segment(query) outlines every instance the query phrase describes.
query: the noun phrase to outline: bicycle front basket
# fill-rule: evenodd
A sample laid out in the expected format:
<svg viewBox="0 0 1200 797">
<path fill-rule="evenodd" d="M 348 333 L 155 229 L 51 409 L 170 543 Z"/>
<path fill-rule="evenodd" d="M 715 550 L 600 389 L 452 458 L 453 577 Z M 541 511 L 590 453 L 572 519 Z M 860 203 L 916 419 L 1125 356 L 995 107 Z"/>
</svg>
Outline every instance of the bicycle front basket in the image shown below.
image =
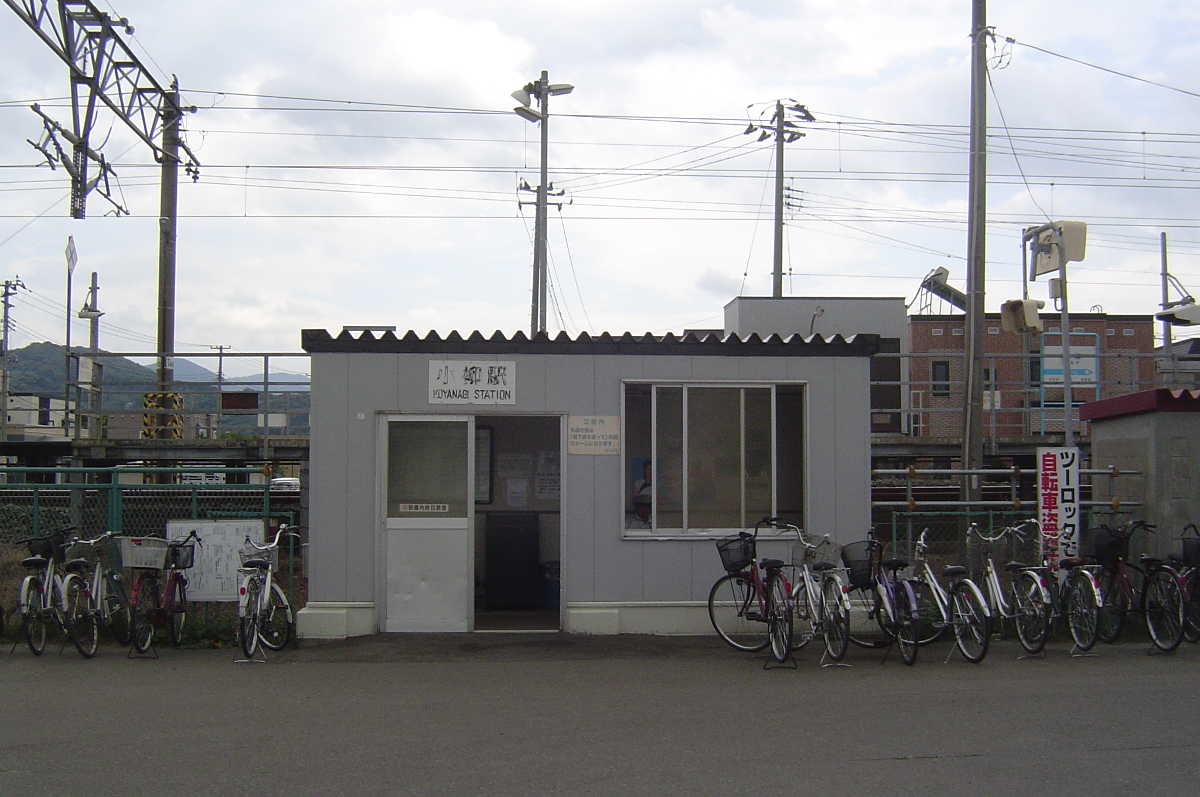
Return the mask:
<svg viewBox="0 0 1200 797">
<path fill-rule="evenodd" d="M 718 540 L 716 544 L 724 569 L 729 573 L 737 572 L 747 567 L 754 561 L 756 554 L 756 545 L 754 536 L 746 537 L 738 535 Z"/>
<path fill-rule="evenodd" d="M 1182 561 L 1185 566 L 1195 568 L 1200 566 L 1200 538 L 1186 538 L 1182 540 Z"/>
<path fill-rule="evenodd" d="M 266 560 L 270 565 L 272 569 L 276 569 L 278 565 L 278 548 L 271 548 L 268 550 L 262 550 L 256 549 L 249 545 L 245 545 L 239 552 L 240 560 L 243 565 L 252 560 Z"/>
<path fill-rule="evenodd" d="M 188 569 L 193 567 L 194 562 L 195 546 L 193 542 L 186 544 L 171 544 L 169 547 L 169 563 L 176 569 Z"/>
<path fill-rule="evenodd" d="M 1128 559 L 1130 541 L 1128 537 L 1121 537 L 1112 533 L 1104 527 L 1096 527 L 1089 529 L 1085 532 L 1083 548 L 1084 556 L 1094 559 L 1097 563 L 1107 566 L 1116 566 L 1119 559 Z"/>
<path fill-rule="evenodd" d="M 872 543 L 868 540 L 845 545 L 842 549 L 841 555 L 843 563 L 847 569 L 850 588 L 866 588 L 872 586 L 874 582 L 872 567 Z"/>
<path fill-rule="evenodd" d="M 102 565 L 106 571 L 112 572 L 121 570 L 123 566 L 121 551 L 121 546 L 117 537 L 110 537 L 99 546 L 99 554 Z"/>
<path fill-rule="evenodd" d="M 34 538 L 27 541 L 27 548 L 31 556 L 38 556 L 48 559 L 52 559 L 59 564 L 63 563 L 66 559 L 66 540 L 67 536 L 65 532 L 59 531 L 43 537 Z"/>
<path fill-rule="evenodd" d="M 149 537 L 118 537 L 121 556 L 125 566 L 130 568 L 161 569 L 165 568 L 168 546 L 167 541 L 161 538 Z"/>
</svg>

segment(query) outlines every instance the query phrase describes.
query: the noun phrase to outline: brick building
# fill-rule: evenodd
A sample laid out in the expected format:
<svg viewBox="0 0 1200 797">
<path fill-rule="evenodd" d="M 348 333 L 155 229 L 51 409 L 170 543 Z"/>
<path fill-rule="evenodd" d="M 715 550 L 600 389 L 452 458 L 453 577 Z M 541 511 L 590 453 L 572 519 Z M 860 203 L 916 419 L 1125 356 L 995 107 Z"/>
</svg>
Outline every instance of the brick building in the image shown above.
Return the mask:
<svg viewBox="0 0 1200 797">
<path fill-rule="evenodd" d="M 1002 332 L 999 314 L 987 314 L 985 324 L 985 368 L 984 417 L 985 436 L 1011 440 L 1061 433 L 1063 404 L 1060 319 L 1058 315 L 1043 314 L 1044 333 L 1021 334 Z M 908 434 L 917 437 L 961 438 L 965 382 L 965 317 L 961 315 L 918 315 L 909 317 L 910 377 L 907 387 L 909 412 Z M 1085 402 L 1133 392 L 1153 386 L 1155 377 L 1153 315 L 1111 315 L 1091 313 L 1071 315 L 1073 405 L 1078 406 Z M 1090 433 L 1085 423 L 1078 431 L 1084 438 Z"/>
</svg>

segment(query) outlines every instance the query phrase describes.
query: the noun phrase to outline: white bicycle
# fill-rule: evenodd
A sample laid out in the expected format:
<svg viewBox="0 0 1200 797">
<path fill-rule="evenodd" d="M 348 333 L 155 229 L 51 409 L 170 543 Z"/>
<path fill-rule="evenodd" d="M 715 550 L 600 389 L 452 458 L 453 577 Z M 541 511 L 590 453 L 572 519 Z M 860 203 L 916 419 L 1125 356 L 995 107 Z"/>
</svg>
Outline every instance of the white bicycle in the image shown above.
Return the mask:
<svg viewBox="0 0 1200 797">
<path fill-rule="evenodd" d="M 279 542 L 284 535 L 296 535 L 287 524 L 281 524 L 272 542 L 262 546 L 246 537 L 241 557 L 238 615 L 238 635 L 241 648 L 247 659 L 253 658 L 259 643 L 271 650 L 281 650 L 291 638 L 294 628 L 294 618 L 288 599 L 273 577 L 277 563 Z"/>
</svg>

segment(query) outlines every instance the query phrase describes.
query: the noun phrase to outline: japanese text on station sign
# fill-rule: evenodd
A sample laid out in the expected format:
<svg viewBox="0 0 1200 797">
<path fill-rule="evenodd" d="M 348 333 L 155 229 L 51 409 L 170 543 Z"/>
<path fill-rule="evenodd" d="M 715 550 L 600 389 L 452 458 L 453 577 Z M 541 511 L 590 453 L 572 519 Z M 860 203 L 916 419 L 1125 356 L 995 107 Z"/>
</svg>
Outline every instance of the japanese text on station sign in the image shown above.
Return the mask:
<svg viewBox="0 0 1200 797">
<path fill-rule="evenodd" d="M 429 404 L 515 404 L 516 378 L 516 363 L 512 361 L 440 361 L 430 360 L 429 367 L 428 400 Z"/>
</svg>

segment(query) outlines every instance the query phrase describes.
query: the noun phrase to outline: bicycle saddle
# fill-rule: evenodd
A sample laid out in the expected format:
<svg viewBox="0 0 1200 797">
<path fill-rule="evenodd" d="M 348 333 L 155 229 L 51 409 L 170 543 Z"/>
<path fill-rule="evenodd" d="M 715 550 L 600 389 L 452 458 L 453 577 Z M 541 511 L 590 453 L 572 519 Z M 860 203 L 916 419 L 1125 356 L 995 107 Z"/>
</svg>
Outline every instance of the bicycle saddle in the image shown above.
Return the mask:
<svg viewBox="0 0 1200 797">
<path fill-rule="evenodd" d="M 948 566 L 944 569 L 942 574 L 944 578 L 953 578 L 967 575 L 968 568 L 964 566 Z"/>
<path fill-rule="evenodd" d="M 903 569 L 909 566 L 909 562 L 906 560 L 898 558 L 892 558 L 881 563 L 881 566 L 886 569 L 893 570 Z"/>
<path fill-rule="evenodd" d="M 1067 557 L 1059 560 L 1058 565 L 1059 569 L 1071 569 L 1084 565 L 1084 560 L 1079 557 Z"/>
<path fill-rule="evenodd" d="M 1161 558 L 1148 556 L 1143 554 L 1140 558 L 1140 562 L 1141 564 L 1150 568 L 1154 568 L 1162 565 L 1164 560 Z"/>
<path fill-rule="evenodd" d="M 1012 561 L 1007 563 L 1004 568 L 1006 572 L 1012 573 L 1026 569 L 1027 566 L 1020 562 Z"/>
<path fill-rule="evenodd" d="M 22 559 L 21 564 L 25 567 L 44 569 L 47 560 L 43 557 L 39 556 L 32 556 Z"/>
<path fill-rule="evenodd" d="M 256 559 L 247 559 L 242 565 L 243 568 L 255 568 L 263 570 L 270 569 L 270 563 L 265 559 L 254 558 Z"/>
<path fill-rule="evenodd" d="M 90 568 L 90 564 L 86 559 L 80 558 L 67 561 L 63 566 L 65 571 L 75 573 L 86 574 Z"/>
<path fill-rule="evenodd" d="M 785 564 L 784 560 L 769 558 L 765 558 L 761 560 L 761 567 L 764 569 L 777 569 L 782 568 Z"/>
<path fill-rule="evenodd" d="M 812 565 L 811 569 L 815 572 L 822 572 L 833 569 L 837 566 L 830 562 L 820 562 Z"/>
</svg>

